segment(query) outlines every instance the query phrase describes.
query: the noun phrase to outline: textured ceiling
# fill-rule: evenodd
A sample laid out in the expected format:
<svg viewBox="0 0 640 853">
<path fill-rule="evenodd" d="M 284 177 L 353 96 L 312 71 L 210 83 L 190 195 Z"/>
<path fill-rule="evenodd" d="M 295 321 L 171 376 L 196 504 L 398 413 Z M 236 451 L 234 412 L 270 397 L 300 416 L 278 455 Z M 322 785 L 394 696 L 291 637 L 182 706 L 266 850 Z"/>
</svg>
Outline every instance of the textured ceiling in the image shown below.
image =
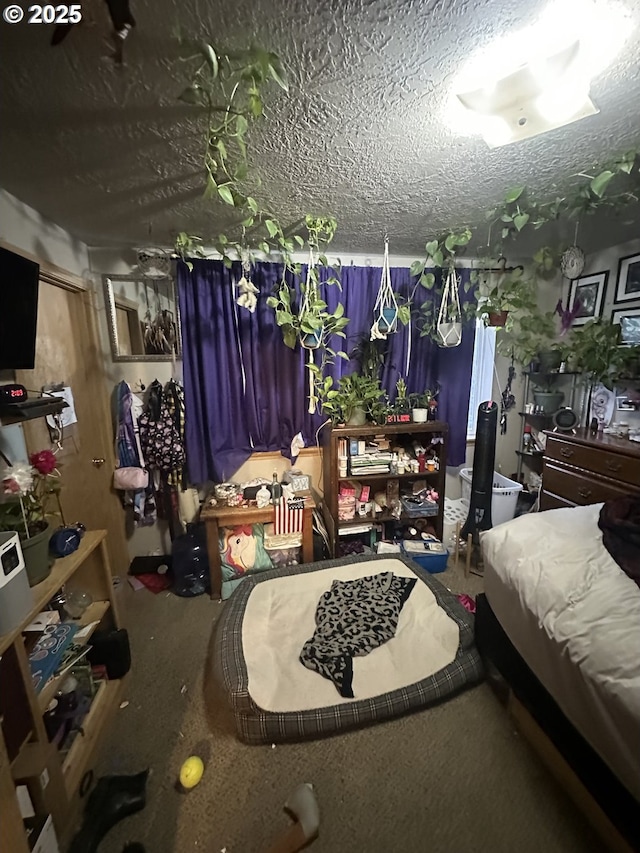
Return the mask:
<svg viewBox="0 0 640 853">
<path fill-rule="evenodd" d="M 320 0 L 219 0 L 130 0 L 138 25 L 125 44 L 125 66 L 118 70 L 106 56 L 105 38 L 109 29 L 103 0 L 83 0 L 84 21 L 56 49 L 49 46 L 51 27 L 0 24 L 2 55 L 0 74 L 0 185 L 92 246 L 170 243 L 178 230 L 209 236 L 220 232 L 229 208 L 202 200 L 202 131 L 194 109 L 176 100 L 186 81 L 173 35 L 176 25 L 187 35 L 208 37 L 215 45 L 240 48 L 254 42 L 281 55 L 291 83 L 288 97 L 273 85 L 266 96 L 268 117 L 252 135 L 253 166 L 262 183 L 256 193 L 284 222 L 297 221 L 303 212 L 333 213 L 340 223 L 335 245 L 340 251 L 378 252 L 386 230 L 394 253 L 420 256 L 426 238 L 442 228 L 482 221 L 484 211 L 500 200 L 507 187 L 521 182 L 548 193 L 572 175 L 640 141 L 640 75 L 637 64 L 637 30 L 613 65 L 592 83 L 592 95 L 600 114 L 517 145 L 490 150 L 480 138 L 456 135 L 447 124 L 446 103 L 457 73 L 474 50 L 534 19 L 544 7 L 542 0 Z M 625 226 L 615 221 L 585 224 L 581 242 L 593 248 L 637 235 L 638 223 Z M 640 27 L 639 0 L 623 1 Z"/>
</svg>

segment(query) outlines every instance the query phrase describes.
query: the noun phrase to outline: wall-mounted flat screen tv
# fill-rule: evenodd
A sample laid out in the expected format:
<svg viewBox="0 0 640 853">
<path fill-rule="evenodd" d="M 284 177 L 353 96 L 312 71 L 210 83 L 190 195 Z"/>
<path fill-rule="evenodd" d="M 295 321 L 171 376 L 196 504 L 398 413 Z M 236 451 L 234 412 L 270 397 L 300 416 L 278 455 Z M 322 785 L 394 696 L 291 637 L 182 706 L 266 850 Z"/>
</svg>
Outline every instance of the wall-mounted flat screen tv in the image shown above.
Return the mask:
<svg viewBox="0 0 640 853">
<path fill-rule="evenodd" d="M 6 249 L 0 247 L 0 370 L 34 369 L 35 359 L 39 273 L 39 264 Z"/>
</svg>

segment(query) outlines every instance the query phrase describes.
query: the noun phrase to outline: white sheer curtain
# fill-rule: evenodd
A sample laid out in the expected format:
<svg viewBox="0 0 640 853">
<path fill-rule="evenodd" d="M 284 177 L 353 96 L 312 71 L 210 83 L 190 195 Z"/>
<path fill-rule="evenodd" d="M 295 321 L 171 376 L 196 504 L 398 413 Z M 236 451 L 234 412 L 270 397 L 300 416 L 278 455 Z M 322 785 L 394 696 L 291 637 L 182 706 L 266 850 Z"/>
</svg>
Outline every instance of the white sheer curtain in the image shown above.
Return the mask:
<svg viewBox="0 0 640 853">
<path fill-rule="evenodd" d="M 475 439 L 478 407 L 481 403 L 492 399 L 492 390 L 496 335 L 496 328 L 485 326 L 481 319 L 477 319 L 472 368 L 472 372 L 467 429 L 467 439 Z"/>
</svg>

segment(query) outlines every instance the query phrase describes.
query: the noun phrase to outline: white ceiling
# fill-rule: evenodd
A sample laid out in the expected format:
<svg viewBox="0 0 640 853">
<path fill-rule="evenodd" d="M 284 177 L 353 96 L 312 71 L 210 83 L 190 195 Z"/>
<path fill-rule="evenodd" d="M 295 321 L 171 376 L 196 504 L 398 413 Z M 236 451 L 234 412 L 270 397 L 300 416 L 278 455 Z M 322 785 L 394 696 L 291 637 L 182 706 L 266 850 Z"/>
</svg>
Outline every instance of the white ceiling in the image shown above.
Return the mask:
<svg viewBox="0 0 640 853">
<path fill-rule="evenodd" d="M 502 33 L 522 28 L 545 8 L 543 0 L 367 0 L 218 0 L 130 0 L 138 24 L 125 45 L 125 67 L 119 70 L 106 58 L 109 27 L 103 0 L 83 0 L 84 19 L 56 49 L 49 46 L 52 27 L 1 24 L 0 109 L 0 185 L 92 246 L 170 243 L 178 230 L 205 235 L 219 233 L 229 209 L 203 200 L 201 127 L 193 108 L 176 101 L 187 82 L 172 34 L 177 23 L 185 34 L 206 37 L 221 47 L 247 47 L 252 41 L 281 55 L 290 75 L 289 96 L 270 86 L 267 98 L 268 116 L 252 139 L 254 169 L 262 184 L 256 195 L 270 205 L 283 222 L 296 221 L 304 212 L 333 213 L 340 224 L 334 247 L 353 252 L 379 252 L 384 231 L 388 231 L 394 253 L 421 256 L 426 238 L 444 228 L 482 221 L 485 210 L 500 200 L 507 187 L 522 183 L 549 194 L 571 182 L 570 176 L 640 142 L 640 76 L 637 47 L 640 30 L 640 0 L 620 0 L 634 16 L 637 29 L 613 64 L 593 82 L 591 93 L 601 113 L 537 138 L 490 151 L 479 137 L 461 137 L 448 127 L 445 107 L 456 75 L 470 55 Z M 638 235 L 638 221 L 624 225 L 611 219 L 581 225 L 581 244 L 593 249 Z"/>
</svg>

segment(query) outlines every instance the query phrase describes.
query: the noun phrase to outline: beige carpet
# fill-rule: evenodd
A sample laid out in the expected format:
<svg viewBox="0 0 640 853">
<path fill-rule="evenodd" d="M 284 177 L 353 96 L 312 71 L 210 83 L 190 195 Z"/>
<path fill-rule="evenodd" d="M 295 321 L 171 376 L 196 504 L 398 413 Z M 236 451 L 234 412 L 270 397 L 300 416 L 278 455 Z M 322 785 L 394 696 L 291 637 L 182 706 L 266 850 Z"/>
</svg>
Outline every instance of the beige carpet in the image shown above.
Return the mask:
<svg viewBox="0 0 640 853">
<path fill-rule="evenodd" d="M 226 714 L 210 713 L 217 701 L 205 683 L 207 653 L 212 626 L 222 607 L 206 598 L 180 599 L 168 593 L 133 592 L 126 583 L 118 591 L 130 633 L 134 660 L 127 707 L 121 710 L 105 742 L 97 774 L 134 772 L 150 767 L 147 809 L 114 827 L 100 846 L 101 853 L 119 853 L 126 841 L 143 841 L 148 853 L 185 853 L 189 851 L 260 853 L 289 820 L 281 808 L 288 794 L 299 782 L 310 781 L 316 786 L 321 812 L 321 834 L 309 849 L 317 853 L 402 853 L 409 851 L 468 853 L 475 851 L 594 853 L 600 849 L 586 823 L 519 736 L 490 688 L 485 683 L 439 706 L 394 721 L 320 741 L 280 746 L 247 747 L 236 741 Z M 191 754 L 200 754 L 207 767 L 201 785 L 185 796 L 174 788 L 180 765 Z M 465 578 L 460 566 L 437 576 L 455 592 L 476 593 L 482 589 L 482 578 Z"/>
</svg>

